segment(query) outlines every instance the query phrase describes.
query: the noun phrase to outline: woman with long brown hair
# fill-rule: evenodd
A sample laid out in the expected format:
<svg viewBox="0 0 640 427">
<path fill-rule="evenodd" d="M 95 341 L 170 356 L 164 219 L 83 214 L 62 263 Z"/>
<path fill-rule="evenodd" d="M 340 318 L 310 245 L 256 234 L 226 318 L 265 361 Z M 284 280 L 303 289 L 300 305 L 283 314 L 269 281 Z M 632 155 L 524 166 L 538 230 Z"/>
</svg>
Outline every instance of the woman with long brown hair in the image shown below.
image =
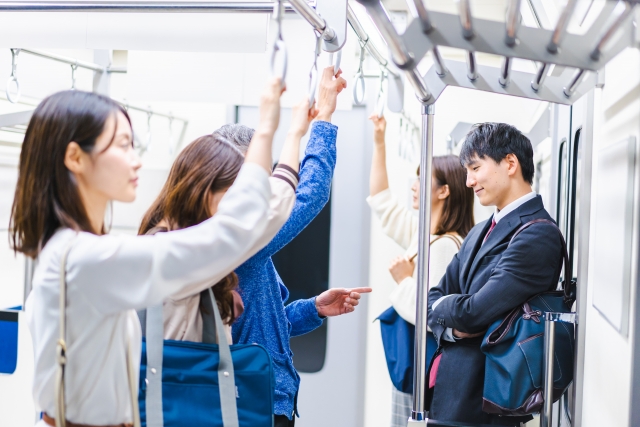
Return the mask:
<svg viewBox="0 0 640 427">
<path fill-rule="evenodd" d="M 28 126 L 21 152 L 18 179 L 10 223 L 12 249 L 38 260 L 31 291 L 25 306 L 35 354 L 34 397 L 37 408 L 45 414 L 37 426 L 55 425 L 65 419 L 74 424 L 101 426 L 139 425 L 137 414 L 137 389 L 141 347 L 140 325 L 134 310 L 157 304 L 169 297 L 193 295 L 219 281 L 245 260 L 264 234 L 268 222 L 272 139 L 279 123 L 281 82 L 274 78 L 263 93 L 260 110 L 260 125 L 236 179 L 219 204 L 216 215 L 198 225 L 173 233 L 159 233 L 154 236 L 113 236 L 105 234 L 104 216 L 111 200 L 130 202 L 135 200 L 139 159 L 133 149 L 133 134 L 127 111 L 107 97 L 80 91 L 60 92 L 45 99 L 35 110 Z"/>
<path fill-rule="evenodd" d="M 400 204 L 390 191 L 386 166 L 385 134 L 386 128 L 386 120 L 375 115 L 370 117 L 374 124 L 374 149 L 370 179 L 370 195 L 367 200 L 371 208 L 380 220 L 384 232 L 405 250 L 404 254 L 392 260 L 389 270 L 393 279 L 398 285 L 390 295 L 392 307 L 402 319 L 410 324 L 415 326 L 416 294 L 416 275 L 415 260 L 418 249 L 418 219 L 411 210 Z M 473 207 L 474 201 L 473 191 L 466 186 L 466 174 L 456 155 L 434 156 L 432 165 L 431 212 L 429 275 L 429 283 L 433 286 L 438 284 L 452 258 L 457 254 L 463 240 L 474 225 Z M 392 427 L 405 426 L 407 420 L 411 415 L 412 395 L 393 386 L 392 392 Z M 412 186 L 412 209 L 418 209 L 420 184 L 418 168 L 418 176 Z M 428 331 L 429 352 L 435 352 L 435 340 L 432 333 Z"/>
<path fill-rule="evenodd" d="M 176 157 L 168 178 L 159 195 L 145 214 L 139 230 L 139 235 L 178 230 L 198 224 L 215 215 L 221 199 L 234 182 L 244 161 L 244 153 L 233 143 L 218 133 L 202 136 L 191 143 Z M 295 192 L 298 182 L 300 140 L 307 132 L 311 121 L 318 112 L 314 109 L 310 109 L 307 97 L 293 109 L 291 125 L 281 152 L 278 164 L 269 180 L 272 195 L 269 203 L 271 207 L 265 237 L 275 235 L 290 215 L 295 199 Z M 202 342 L 203 323 L 200 292 L 183 298 L 169 298 L 164 301 L 164 339 Z M 232 271 L 212 288 L 226 328 L 229 342 L 231 342 L 230 326 L 243 310 L 242 300 L 237 292 L 238 276 Z M 259 239 L 247 254 L 252 255 L 268 243 L 269 239 Z"/>
</svg>

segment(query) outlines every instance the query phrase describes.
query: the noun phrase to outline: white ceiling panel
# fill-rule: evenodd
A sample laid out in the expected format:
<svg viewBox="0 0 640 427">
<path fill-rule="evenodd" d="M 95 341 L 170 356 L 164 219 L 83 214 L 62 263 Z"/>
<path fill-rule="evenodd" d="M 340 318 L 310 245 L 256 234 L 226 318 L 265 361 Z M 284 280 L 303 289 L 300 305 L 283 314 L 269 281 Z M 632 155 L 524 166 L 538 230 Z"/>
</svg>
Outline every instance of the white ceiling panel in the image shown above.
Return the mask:
<svg viewBox="0 0 640 427">
<path fill-rule="evenodd" d="M 0 47 L 17 47 L 71 49 L 105 49 L 206 52 L 261 52 L 265 50 L 269 14 L 179 14 L 109 13 L 63 13 L 5 12 L 0 14 Z"/>
</svg>

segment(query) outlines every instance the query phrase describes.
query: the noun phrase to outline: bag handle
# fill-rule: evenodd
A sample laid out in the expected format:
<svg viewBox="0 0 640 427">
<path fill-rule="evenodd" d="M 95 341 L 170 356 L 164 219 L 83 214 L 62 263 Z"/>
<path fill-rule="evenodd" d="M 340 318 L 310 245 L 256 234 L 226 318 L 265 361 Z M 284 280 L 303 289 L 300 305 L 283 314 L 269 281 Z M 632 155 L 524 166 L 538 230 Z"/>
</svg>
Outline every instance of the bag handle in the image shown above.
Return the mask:
<svg viewBox="0 0 640 427">
<path fill-rule="evenodd" d="M 162 369 L 164 333 L 163 328 L 163 306 L 160 304 L 147 309 L 146 318 L 147 372 L 147 391 L 145 401 L 146 407 L 147 427 L 163 427 L 162 386 Z M 218 379 L 220 394 L 220 402 L 223 427 L 239 427 L 236 399 L 236 391 L 234 369 L 230 348 L 217 303 L 211 288 L 208 288 L 208 295 L 212 307 L 219 350 Z M 201 298 L 206 297 L 202 292 Z M 206 329 L 205 324 L 202 329 Z"/>
<path fill-rule="evenodd" d="M 431 241 L 429 245 L 431 246 L 432 245 L 439 240 L 443 238 L 448 238 L 452 240 L 453 240 L 457 247 L 458 251 L 459 251 L 461 247 L 461 243 L 460 242 L 455 236 L 448 234 L 441 234 L 443 235 L 438 235 L 435 239 Z M 409 261 L 413 261 L 417 256 L 418 254 L 417 251 L 414 255 L 409 258 Z"/>
<path fill-rule="evenodd" d="M 65 375 L 67 358 L 66 355 L 67 348 L 66 341 L 66 295 L 67 291 L 66 280 L 66 266 L 69 253 L 77 236 L 77 233 L 68 244 L 63 253 L 60 264 L 59 287 L 59 337 L 56 348 L 56 355 L 58 367 L 56 374 L 54 397 L 56 406 L 55 423 L 56 427 L 66 427 Z M 128 337 L 126 349 L 126 361 L 128 381 L 131 396 L 133 423 L 134 427 L 140 427 L 139 409 L 137 399 L 137 391 L 136 380 L 134 375 L 133 362 L 131 358 L 131 345 L 130 340 Z"/>
<path fill-rule="evenodd" d="M 576 292 L 577 282 L 573 278 L 572 269 L 572 265 L 570 264 L 565 240 L 558 226 L 552 221 L 545 219 L 534 219 L 521 226 L 513 235 L 509 242 L 509 247 L 514 239 L 523 231 L 533 225 L 539 223 L 545 223 L 553 226 L 557 230 L 560 237 L 562 247 L 564 263 L 564 278 L 562 286 L 564 293 L 564 302 L 570 306 L 576 300 Z"/>
</svg>

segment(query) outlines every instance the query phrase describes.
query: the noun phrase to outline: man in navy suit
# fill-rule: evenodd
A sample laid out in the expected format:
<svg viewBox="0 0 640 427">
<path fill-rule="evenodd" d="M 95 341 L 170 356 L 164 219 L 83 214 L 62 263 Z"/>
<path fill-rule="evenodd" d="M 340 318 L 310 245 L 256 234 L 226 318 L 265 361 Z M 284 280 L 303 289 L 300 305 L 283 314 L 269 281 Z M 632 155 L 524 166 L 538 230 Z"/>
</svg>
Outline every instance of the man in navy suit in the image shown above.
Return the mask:
<svg viewBox="0 0 640 427">
<path fill-rule="evenodd" d="M 541 223 L 523 230 L 508 248 L 511 237 L 520 226 L 534 219 L 552 219 L 543 206 L 541 197 L 531 190 L 534 174 L 533 151 L 530 141 L 514 127 L 504 123 L 484 123 L 475 126 L 467 136 L 460 153 L 460 161 L 467 171 L 467 186 L 472 187 L 483 206 L 496 206 L 496 211 L 489 220 L 477 224 L 470 232 L 438 285 L 430 290 L 428 296 L 428 323 L 442 351 L 440 358 L 434 361 L 428 379 L 428 400 L 429 418 L 438 420 L 515 426 L 532 417 L 503 417 L 482 412 L 485 358 L 480 349 L 480 344 L 489 325 L 536 294 L 556 288 L 562 265 L 562 248 L 558 233 L 553 225 Z"/>
</svg>

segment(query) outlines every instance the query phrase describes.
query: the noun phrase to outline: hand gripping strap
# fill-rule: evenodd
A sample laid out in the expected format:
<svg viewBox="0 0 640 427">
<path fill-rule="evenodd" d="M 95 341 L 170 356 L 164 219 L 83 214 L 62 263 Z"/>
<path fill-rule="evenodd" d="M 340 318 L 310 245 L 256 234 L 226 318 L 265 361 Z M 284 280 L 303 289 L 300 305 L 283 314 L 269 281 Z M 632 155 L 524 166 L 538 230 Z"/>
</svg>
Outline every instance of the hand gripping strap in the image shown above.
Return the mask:
<svg viewBox="0 0 640 427">
<path fill-rule="evenodd" d="M 557 230 L 560 237 L 562 247 L 564 262 L 564 278 L 563 282 L 564 300 L 570 306 L 576 298 L 576 282 L 573 280 L 572 265 L 570 264 L 565 240 L 560 230 L 554 222 L 546 219 L 535 219 L 524 224 L 515 232 L 510 241 L 509 246 L 517 236 L 524 230 L 537 223 L 545 223 L 553 226 Z"/>
</svg>

